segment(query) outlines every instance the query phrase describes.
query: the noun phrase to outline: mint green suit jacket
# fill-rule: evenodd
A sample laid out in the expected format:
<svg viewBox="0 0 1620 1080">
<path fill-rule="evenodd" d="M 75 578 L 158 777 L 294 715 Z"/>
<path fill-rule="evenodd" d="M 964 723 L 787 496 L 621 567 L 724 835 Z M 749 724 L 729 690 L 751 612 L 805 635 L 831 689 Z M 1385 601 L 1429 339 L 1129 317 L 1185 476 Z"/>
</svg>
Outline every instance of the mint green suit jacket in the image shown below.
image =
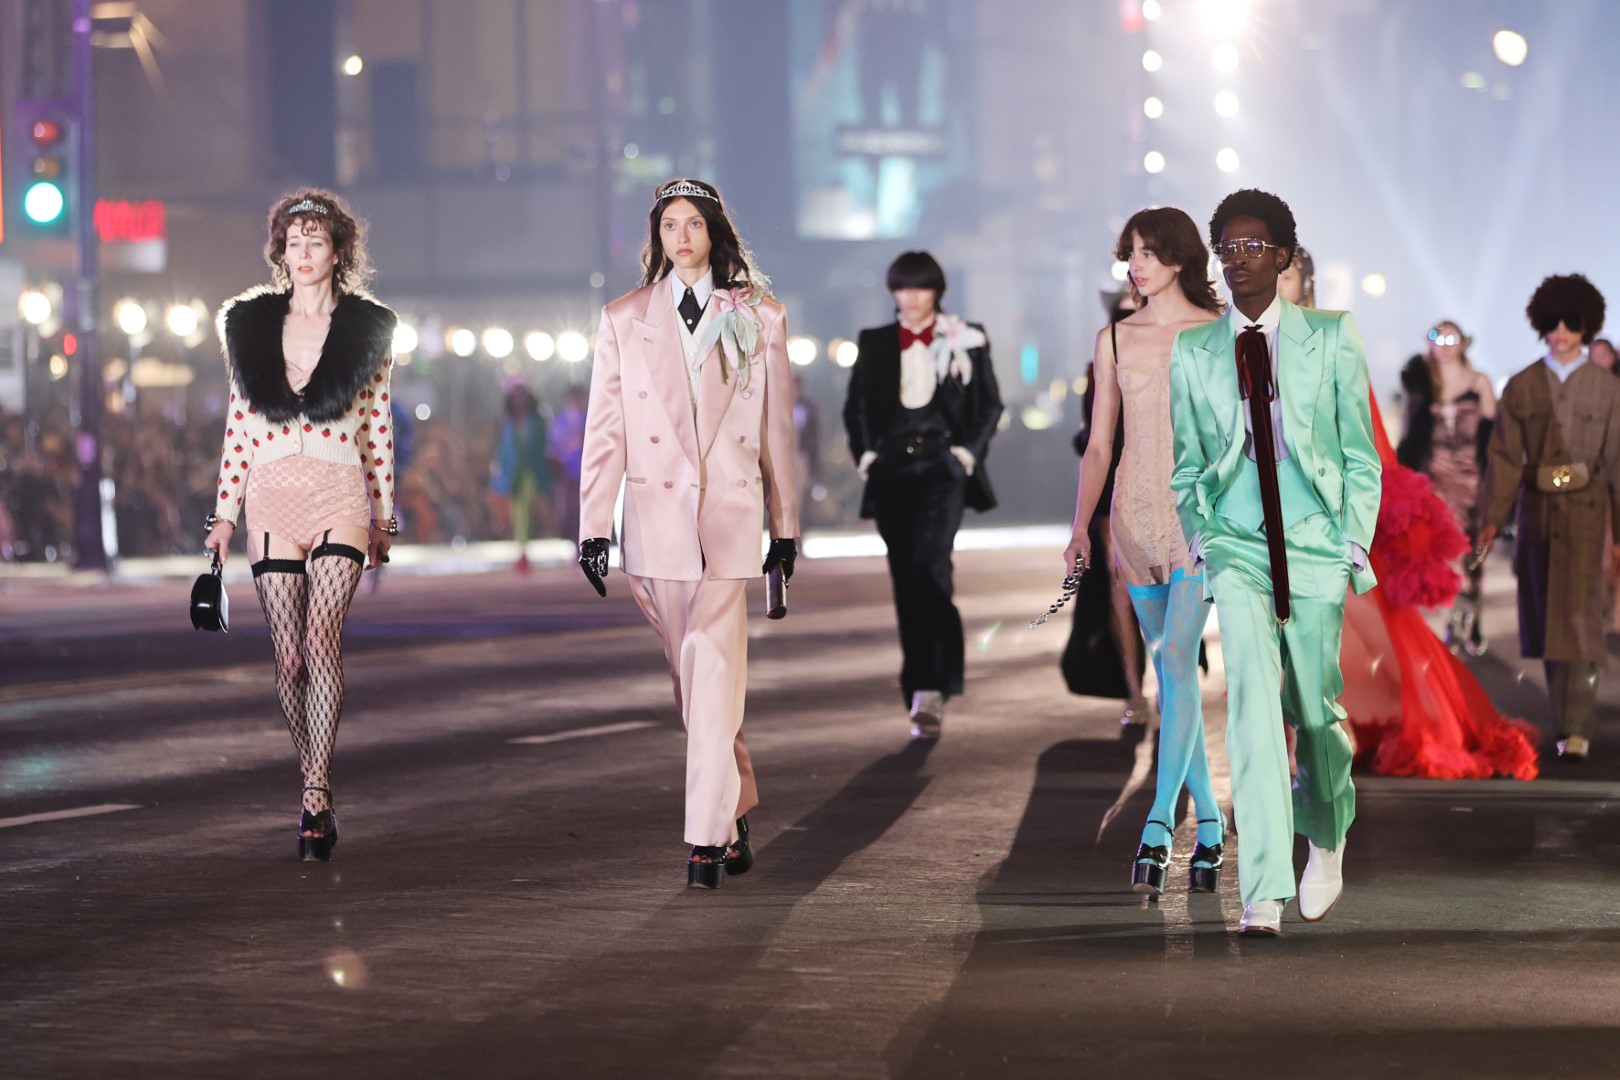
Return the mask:
<svg viewBox="0 0 1620 1080">
<path fill-rule="evenodd" d="M 1324 510 L 1335 519 L 1345 539 L 1371 550 L 1381 493 L 1381 465 L 1372 433 L 1368 372 L 1359 331 L 1351 313 L 1302 308 L 1282 300 L 1275 363 L 1282 405 L 1284 442 L 1313 486 Z M 1236 370 L 1234 333 L 1227 317 L 1178 333 L 1174 343 L 1171 367 L 1171 404 L 1175 461 L 1172 484 L 1184 533 L 1188 538 L 1232 531 L 1213 509 L 1247 462 L 1244 450 L 1246 432 Z M 1362 594 L 1377 584 L 1370 565 L 1350 576 L 1354 591 Z"/>
</svg>

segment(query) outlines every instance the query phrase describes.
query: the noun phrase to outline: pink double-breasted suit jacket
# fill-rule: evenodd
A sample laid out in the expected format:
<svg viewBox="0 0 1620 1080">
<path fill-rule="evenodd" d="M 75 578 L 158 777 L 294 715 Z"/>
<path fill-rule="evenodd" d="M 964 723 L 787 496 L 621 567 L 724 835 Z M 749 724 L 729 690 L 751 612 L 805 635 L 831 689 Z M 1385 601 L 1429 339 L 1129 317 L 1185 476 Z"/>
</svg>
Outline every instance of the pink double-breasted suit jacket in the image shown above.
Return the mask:
<svg viewBox="0 0 1620 1080">
<path fill-rule="evenodd" d="M 687 377 L 678 321 L 667 280 L 627 294 L 605 306 L 598 331 L 581 466 L 580 540 L 609 536 L 621 480 L 625 491 L 621 541 L 622 568 L 631 575 L 672 580 L 757 577 L 762 573 L 761 530 L 767 518 L 772 538 L 796 537 L 799 533 L 792 377 L 786 349 L 786 311 L 768 297 L 757 306 L 762 349 L 749 360 L 746 386 L 738 371 L 728 368 L 723 379 L 724 350 L 714 345 L 695 378 L 696 411 Z"/>
</svg>

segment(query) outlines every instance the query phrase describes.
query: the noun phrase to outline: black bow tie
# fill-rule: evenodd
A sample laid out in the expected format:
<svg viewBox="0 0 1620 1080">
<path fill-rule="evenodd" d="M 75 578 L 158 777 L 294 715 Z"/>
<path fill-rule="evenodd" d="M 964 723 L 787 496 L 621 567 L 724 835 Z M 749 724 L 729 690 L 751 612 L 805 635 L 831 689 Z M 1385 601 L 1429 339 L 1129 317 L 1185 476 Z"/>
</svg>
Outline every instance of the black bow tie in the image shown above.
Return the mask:
<svg viewBox="0 0 1620 1080">
<path fill-rule="evenodd" d="M 699 304 L 692 288 L 688 286 L 678 306 L 678 310 L 689 331 L 693 331 L 702 314 L 703 306 Z"/>
</svg>

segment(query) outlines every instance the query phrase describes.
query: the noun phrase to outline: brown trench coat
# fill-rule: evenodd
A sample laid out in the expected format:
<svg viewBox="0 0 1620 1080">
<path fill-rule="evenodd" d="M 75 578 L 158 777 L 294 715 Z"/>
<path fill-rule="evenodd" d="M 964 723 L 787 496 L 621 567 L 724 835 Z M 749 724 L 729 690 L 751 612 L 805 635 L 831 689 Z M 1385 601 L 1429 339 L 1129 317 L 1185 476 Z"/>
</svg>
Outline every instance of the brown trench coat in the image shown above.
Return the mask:
<svg viewBox="0 0 1620 1080">
<path fill-rule="evenodd" d="M 1517 575 L 1521 650 L 1524 657 L 1604 662 L 1607 654 L 1603 629 L 1606 607 L 1603 585 L 1608 522 L 1615 521 L 1620 536 L 1620 379 L 1592 363 L 1584 364 L 1561 385 L 1544 362 L 1538 360 L 1512 377 L 1504 388 L 1489 445 L 1486 475 L 1479 498 L 1484 523 L 1501 529 L 1517 502 L 1517 539 L 1513 564 Z M 1536 488 L 1537 466 L 1584 461 L 1592 474 L 1590 484 L 1578 492 L 1545 495 Z M 1560 395 L 1574 421 L 1563 431 L 1555 418 Z"/>
</svg>

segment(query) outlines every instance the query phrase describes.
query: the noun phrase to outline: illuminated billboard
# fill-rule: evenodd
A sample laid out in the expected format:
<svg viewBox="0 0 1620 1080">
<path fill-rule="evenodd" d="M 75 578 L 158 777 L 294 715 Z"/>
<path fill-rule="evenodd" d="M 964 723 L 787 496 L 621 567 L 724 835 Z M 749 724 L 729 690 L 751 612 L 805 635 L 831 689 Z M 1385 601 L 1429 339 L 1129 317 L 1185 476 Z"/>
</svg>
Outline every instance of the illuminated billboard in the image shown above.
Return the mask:
<svg viewBox="0 0 1620 1080">
<path fill-rule="evenodd" d="M 971 0 L 790 0 L 790 71 L 794 116 L 793 144 L 799 234 L 807 238 L 861 240 L 902 238 L 914 235 L 930 216 L 949 214 L 959 227 L 973 211 L 972 194 L 975 187 L 974 131 L 977 108 L 973 53 L 976 3 Z"/>
</svg>

